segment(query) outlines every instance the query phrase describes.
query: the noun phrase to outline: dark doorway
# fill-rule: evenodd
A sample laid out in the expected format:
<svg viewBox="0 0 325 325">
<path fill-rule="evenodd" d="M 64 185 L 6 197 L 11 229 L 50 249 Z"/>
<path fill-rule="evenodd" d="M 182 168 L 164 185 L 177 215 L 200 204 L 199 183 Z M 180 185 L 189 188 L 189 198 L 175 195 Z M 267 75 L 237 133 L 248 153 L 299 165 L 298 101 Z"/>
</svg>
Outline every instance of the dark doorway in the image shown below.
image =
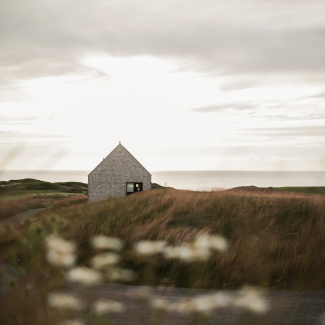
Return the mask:
<svg viewBox="0 0 325 325">
<path fill-rule="evenodd" d="M 143 189 L 143 183 L 133 183 L 130 182 L 126 183 L 126 195 L 128 195 L 132 194 L 136 192 L 141 192 Z"/>
</svg>

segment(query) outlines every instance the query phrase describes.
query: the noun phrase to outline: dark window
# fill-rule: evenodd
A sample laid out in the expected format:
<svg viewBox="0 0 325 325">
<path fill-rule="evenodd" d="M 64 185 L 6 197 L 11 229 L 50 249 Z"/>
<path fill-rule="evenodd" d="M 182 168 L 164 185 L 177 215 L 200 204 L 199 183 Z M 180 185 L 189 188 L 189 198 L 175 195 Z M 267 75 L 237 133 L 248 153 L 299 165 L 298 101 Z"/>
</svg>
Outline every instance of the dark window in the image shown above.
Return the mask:
<svg viewBox="0 0 325 325">
<path fill-rule="evenodd" d="M 126 185 L 126 195 L 129 195 L 135 192 L 139 192 L 143 190 L 143 183 L 134 183 L 128 182 Z"/>
</svg>

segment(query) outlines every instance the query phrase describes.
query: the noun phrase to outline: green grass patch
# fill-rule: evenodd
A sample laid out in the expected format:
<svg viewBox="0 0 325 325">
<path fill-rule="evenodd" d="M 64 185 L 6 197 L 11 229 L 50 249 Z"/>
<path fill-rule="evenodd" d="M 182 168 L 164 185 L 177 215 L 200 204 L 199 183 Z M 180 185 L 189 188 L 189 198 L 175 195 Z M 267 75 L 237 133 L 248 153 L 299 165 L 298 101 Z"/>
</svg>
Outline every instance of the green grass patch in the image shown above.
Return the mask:
<svg viewBox="0 0 325 325">
<path fill-rule="evenodd" d="M 166 187 L 160 185 L 156 183 L 152 183 L 152 184 L 151 188 L 154 189 L 162 189 Z"/>
<path fill-rule="evenodd" d="M 79 187 L 87 189 L 88 188 L 88 184 L 80 182 L 74 182 L 70 181 L 72 182 L 57 182 L 53 184 L 55 184 L 71 187 L 76 186 L 74 187 Z"/>
<path fill-rule="evenodd" d="M 73 192 L 74 195 L 86 194 L 88 185 L 84 183 L 78 182 L 64 182 L 52 183 L 34 179 L 27 178 L 25 179 L 20 179 L 0 182 L 0 201 L 6 200 L 10 200 L 37 195 L 47 195 L 58 194 L 70 196 Z"/>
<path fill-rule="evenodd" d="M 316 187 L 279 187 L 275 188 L 278 189 L 289 192 L 301 193 L 314 194 L 325 194 L 325 187 L 318 187 L 314 186 Z"/>
<path fill-rule="evenodd" d="M 22 190 L 24 191 L 12 191 L 4 193 L 0 193 L 0 201 L 16 200 L 17 199 L 26 197 L 39 196 L 46 196 L 59 195 L 62 197 L 69 197 L 77 195 L 81 195 L 84 193 L 74 193 L 76 194 L 71 193 L 63 192 L 59 190 L 30 190 L 26 191 Z"/>
<path fill-rule="evenodd" d="M 56 184 L 55 184 L 48 182 L 38 181 L 40 182 L 36 182 L 28 183 L 26 185 L 26 189 L 31 190 L 54 190 L 59 189 L 60 185 Z"/>
</svg>

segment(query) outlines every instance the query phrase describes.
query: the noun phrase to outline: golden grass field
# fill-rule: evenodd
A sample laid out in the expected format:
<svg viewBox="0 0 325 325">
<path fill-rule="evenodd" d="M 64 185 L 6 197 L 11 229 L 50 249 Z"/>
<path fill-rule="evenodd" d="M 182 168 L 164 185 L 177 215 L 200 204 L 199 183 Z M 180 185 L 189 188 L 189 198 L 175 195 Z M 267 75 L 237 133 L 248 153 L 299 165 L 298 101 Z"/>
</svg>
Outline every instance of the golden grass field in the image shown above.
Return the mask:
<svg viewBox="0 0 325 325">
<path fill-rule="evenodd" d="M 88 253 L 87 240 L 98 234 L 122 237 L 130 247 L 138 240 L 165 240 L 172 244 L 193 240 L 200 233 L 222 234 L 231 242 L 231 249 L 227 254 L 217 257 L 211 264 L 211 273 L 205 281 L 204 287 L 224 288 L 233 288 L 246 283 L 256 284 L 268 287 L 291 288 L 324 288 L 325 284 L 324 268 L 325 258 L 325 197 L 320 195 L 293 194 L 274 190 L 270 195 L 266 192 L 225 191 L 209 192 L 197 192 L 168 189 L 158 189 L 119 199 L 110 199 L 102 202 L 88 203 L 86 197 L 77 197 L 57 202 L 42 212 L 38 218 L 40 224 L 46 224 L 53 214 L 66 222 L 61 234 L 65 238 L 74 240 L 80 244 L 81 261 L 87 263 Z M 178 276 L 178 272 L 183 274 L 182 265 L 164 264 L 157 269 L 157 285 L 162 278 L 170 277 L 171 284 L 178 286 L 188 286 L 188 277 Z M 133 267 L 141 272 L 141 265 L 134 261 L 129 260 Z M 141 277 L 138 281 L 142 283 Z"/>
<path fill-rule="evenodd" d="M 78 244 L 78 265 L 89 266 L 93 251 L 89 243 L 94 235 L 104 235 L 118 237 L 124 240 L 126 245 L 122 253 L 122 266 L 134 271 L 138 274 L 131 284 L 142 285 L 219 289 L 237 289 L 244 285 L 252 285 L 267 289 L 290 289 L 294 290 L 325 289 L 325 195 L 295 193 L 273 190 L 234 190 L 203 192 L 197 192 L 164 188 L 138 193 L 119 199 L 109 199 L 99 202 L 88 203 L 86 196 L 79 196 L 52 203 L 33 220 L 14 228 L 8 227 L 0 239 L 0 263 L 15 263 L 19 258 L 19 266 L 28 270 L 17 280 L 20 285 L 12 284 L 14 290 L 7 294 L 6 303 L 0 306 L 0 313 L 13 313 L 18 302 L 24 306 L 26 285 L 32 282 L 33 290 L 39 293 L 41 298 L 51 290 L 64 287 L 61 282 L 62 275 L 58 269 L 49 265 L 45 259 L 44 241 L 48 234 L 53 233 Z M 164 240 L 170 245 L 178 245 L 184 242 L 192 242 L 200 234 L 220 234 L 230 242 L 230 248 L 225 254 L 217 253 L 207 261 L 199 261 L 188 264 L 178 260 L 165 260 L 158 255 L 153 257 L 135 256 L 133 252 L 135 243 L 141 240 Z M 44 307 L 41 299 L 32 308 L 31 315 Z M 27 206 L 29 198 L 19 202 L 19 207 Z"/>
</svg>

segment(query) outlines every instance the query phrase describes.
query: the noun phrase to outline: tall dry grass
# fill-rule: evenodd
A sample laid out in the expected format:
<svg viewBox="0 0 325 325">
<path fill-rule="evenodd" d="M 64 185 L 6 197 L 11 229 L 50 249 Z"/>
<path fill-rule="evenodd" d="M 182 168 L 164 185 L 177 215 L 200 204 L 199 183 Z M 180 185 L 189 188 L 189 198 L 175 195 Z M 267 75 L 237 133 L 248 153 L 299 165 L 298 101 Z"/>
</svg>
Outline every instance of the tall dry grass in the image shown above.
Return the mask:
<svg viewBox="0 0 325 325">
<path fill-rule="evenodd" d="M 55 206 L 56 208 L 61 207 L 61 208 L 66 207 L 70 207 L 77 204 L 87 202 L 87 197 L 82 195 L 78 195 L 71 198 L 65 198 L 61 196 L 29 196 L 14 200 L 4 201 L 0 201 L 0 220 L 14 215 L 21 212 L 31 209 L 38 208 L 43 208 L 51 206 Z"/>
<path fill-rule="evenodd" d="M 205 273 L 206 278 L 202 287 L 215 288 L 233 288 L 249 283 L 274 288 L 325 288 L 325 236 L 325 197 L 321 195 L 314 196 L 281 192 L 273 194 L 223 191 L 217 192 L 198 192 L 165 189 L 145 192 L 120 199 L 114 199 L 66 208 L 53 208 L 48 214 L 54 213 L 62 217 L 68 222 L 63 234 L 65 238 L 76 240 L 80 245 L 82 262 L 87 263 L 89 254 L 88 240 L 94 235 L 103 234 L 124 238 L 130 248 L 137 240 L 165 240 L 172 244 L 178 244 L 183 241 L 191 241 L 200 233 L 220 234 L 229 239 L 232 247 L 229 252 L 210 261 Z M 190 275 L 180 262 L 164 262 L 160 263 L 155 271 L 158 284 L 161 279 L 167 279 L 172 286 L 189 286 Z M 130 258 L 129 265 L 140 272 L 139 283 L 143 283 L 145 277 L 140 275 L 143 270 L 143 263 Z"/>
<path fill-rule="evenodd" d="M 78 244 L 77 265 L 91 265 L 90 260 L 94 255 L 94 250 L 90 245 L 90 240 L 96 235 L 118 236 L 125 240 L 126 247 L 121 253 L 121 267 L 136 270 L 137 276 L 131 284 L 138 284 L 172 286 L 196 288 L 219 288 L 226 289 L 237 288 L 247 284 L 260 286 L 270 289 L 325 289 L 325 241 L 324 237 L 325 225 L 325 196 L 283 193 L 254 193 L 225 191 L 211 192 L 201 192 L 181 191 L 170 189 L 160 189 L 135 194 L 121 199 L 110 199 L 102 202 L 86 203 L 86 198 L 76 197 L 52 205 L 44 210 L 37 221 L 29 221 L 14 228 L 9 226 L 0 238 L 0 264 L 9 263 L 17 266 L 18 277 L 10 282 L 11 289 L 1 301 L 0 308 L 0 324 L 58 324 L 67 314 L 59 313 L 49 307 L 46 301 L 49 293 L 66 288 L 63 269 L 50 265 L 46 259 L 45 240 L 49 234 L 59 235 Z M 140 240 L 166 240 L 171 245 L 192 241 L 201 233 L 220 234 L 229 240 L 231 246 L 228 252 L 222 254 L 218 253 L 208 260 L 189 263 L 176 259 L 167 260 L 161 255 L 147 257 L 134 254 L 134 244 Z"/>
<path fill-rule="evenodd" d="M 0 220 L 9 217 L 26 210 L 35 208 L 39 208 L 47 206 L 51 201 L 50 199 L 42 199 L 35 197 L 25 197 L 16 200 L 8 201 L 0 201 Z"/>
</svg>

